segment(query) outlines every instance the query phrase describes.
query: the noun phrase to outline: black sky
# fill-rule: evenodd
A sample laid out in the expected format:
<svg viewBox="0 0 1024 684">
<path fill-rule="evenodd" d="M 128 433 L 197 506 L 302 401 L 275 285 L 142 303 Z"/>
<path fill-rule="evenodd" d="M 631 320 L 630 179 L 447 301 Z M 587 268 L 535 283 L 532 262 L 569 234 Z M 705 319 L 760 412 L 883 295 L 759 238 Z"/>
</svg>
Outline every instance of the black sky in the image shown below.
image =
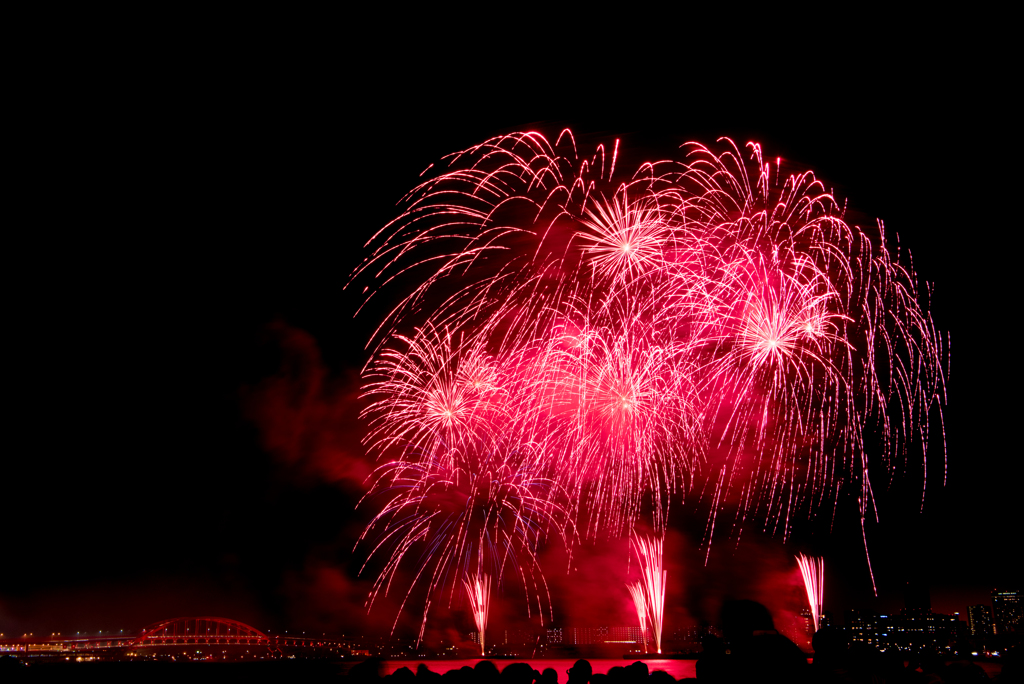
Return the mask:
<svg viewBox="0 0 1024 684">
<path fill-rule="evenodd" d="M 367 513 L 353 513 L 360 475 L 331 461 L 355 454 L 353 386 L 374 314 L 352 321 L 359 297 L 342 289 L 368 237 L 394 215 L 395 202 L 438 157 L 503 132 L 534 128 L 554 136 L 564 125 L 593 142 L 620 137 L 631 154 L 665 157 L 684 140 L 757 140 L 774 156 L 811 168 L 861 215 L 881 218 L 911 254 L 920 279 L 934 284 L 933 316 L 953 341 L 947 405 L 948 485 L 932 470 L 923 514 L 918 511 L 920 473 L 911 468 L 880 496 L 882 522 L 868 528 L 880 597 L 873 599 L 856 524 L 783 547 L 781 538 L 755 539 L 734 553 L 722 545 L 719 566 L 766 568 L 795 549 L 824 553 L 831 567 L 826 602 L 838 607 L 899 608 L 906 579 L 924 577 L 937 610 L 962 610 L 996 585 L 1021 585 L 1013 550 L 1020 532 L 1019 365 L 1014 360 L 1019 168 L 1008 49 L 983 16 L 889 25 L 864 20 L 839 33 L 829 25 L 762 36 L 673 17 L 647 41 L 634 35 L 648 24 L 628 22 L 633 39 L 618 45 L 611 26 L 574 26 L 570 19 L 506 17 L 504 29 L 454 30 L 435 17 L 412 17 L 400 26 L 362 15 L 219 24 L 149 40 L 86 41 L 77 57 L 39 63 L 23 140 L 28 150 L 7 240 L 7 440 L 1 471 L 0 632 L 132 629 L 178 614 L 220 614 L 274 630 L 342 630 L 361 625 L 365 585 L 355 582 L 351 544 Z M 702 558 L 681 523 L 678 563 L 691 566 Z M 758 584 L 736 569 L 736 587 Z M 269 445 L 267 423 L 284 432 Z"/>
</svg>

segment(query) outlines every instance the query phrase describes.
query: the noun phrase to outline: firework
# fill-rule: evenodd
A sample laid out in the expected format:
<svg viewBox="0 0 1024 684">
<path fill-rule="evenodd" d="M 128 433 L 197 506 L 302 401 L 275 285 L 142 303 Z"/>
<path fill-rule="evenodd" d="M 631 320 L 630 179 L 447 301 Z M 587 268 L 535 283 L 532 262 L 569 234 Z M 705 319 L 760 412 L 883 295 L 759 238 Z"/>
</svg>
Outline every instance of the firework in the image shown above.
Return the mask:
<svg viewBox="0 0 1024 684">
<path fill-rule="evenodd" d="M 420 559 L 412 568 L 415 576 L 402 601 L 403 608 L 416 585 L 424 582 L 429 592 L 424 611 L 429 609 L 431 593 L 444 587 L 449 576 L 469 576 L 471 565 L 477 568 L 473 577 L 492 576 L 500 582 L 508 570 L 519 577 L 528 594 L 527 611 L 531 612 L 529 596 L 535 596 L 538 613 L 543 616 L 545 605 L 550 609 L 550 597 L 535 553 L 549 533 L 566 534 L 566 511 L 552 481 L 536 474 L 529 448 L 500 450 L 485 457 L 471 452 L 452 455 L 444 462 L 391 461 L 379 467 L 368 498 L 383 498 L 385 502 L 356 544 L 372 544 L 361 573 L 376 556 L 385 559 L 367 603 L 369 609 L 378 596 L 387 594 L 397 573 L 410 556 Z M 454 585 L 448 602 L 455 597 Z"/>
<path fill-rule="evenodd" d="M 503 406 L 507 399 L 507 391 L 500 384 L 494 361 L 483 350 L 465 346 L 462 340 L 455 340 L 450 332 L 427 327 L 410 338 L 396 338 L 405 345 L 402 350 L 386 349 L 368 374 L 364 394 L 371 397 L 381 393 L 385 397 L 371 404 L 363 414 L 371 417 L 369 439 L 383 452 L 395 444 L 403 452 L 428 455 L 433 458 L 454 454 L 481 446 L 486 449 L 494 445 L 503 423 Z"/>
<path fill-rule="evenodd" d="M 518 563 L 524 585 L 540 586 L 535 551 L 550 529 L 571 544 L 577 530 L 590 539 L 629 534 L 648 510 L 656 533 L 663 534 L 673 493 L 691 494 L 688 504 L 706 509 L 708 554 L 720 517 L 728 515 L 735 535 L 750 523 L 786 537 L 798 520 L 838 506 L 843 487 L 856 490 L 866 553 L 865 519 L 874 511 L 872 477 L 892 475 L 919 448 L 928 475 L 927 446 L 945 398 L 944 343 L 921 301 L 915 275 L 888 251 L 882 224 L 864 229 L 846 221 L 844 208 L 809 170 L 785 175 L 780 161 L 766 162 L 758 144 L 685 145 L 680 158 L 646 163 L 625 177 L 617 167 L 619 142 L 582 156 L 570 131 L 552 142 L 536 132 L 504 135 L 450 156 L 403 199 L 402 213 L 369 241 L 372 252 L 353 278 L 368 279 L 368 299 L 400 282 L 413 283 L 373 335 L 364 376 L 368 448 L 381 460 L 371 492 L 386 501 L 364 536 L 373 555 L 388 556 L 374 592 L 385 591 L 412 547 L 423 547 L 415 578 L 435 589 L 468 572 L 471 557 L 501 584 L 502 568 Z M 881 434 L 880 459 L 869 462 L 868 439 Z M 655 609 L 645 602 L 644 619 L 653 624 Z"/>
<path fill-rule="evenodd" d="M 823 603 L 824 569 L 823 557 L 810 557 L 803 554 L 797 554 L 796 559 L 802 575 L 812 617 L 815 633 L 820 629 L 821 607 Z"/>
<path fill-rule="evenodd" d="M 481 652 L 481 657 L 485 656 L 485 633 L 487 625 L 490 605 L 490 575 L 484 574 L 474 574 L 467 578 L 464 583 L 478 633 Z"/>
<path fill-rule="evenodd" d="M 663 569 L 663 539 L 653 538 L 649 539 L 633 536 L 631 542 L 639 563 L 641 579 L 627 586 L 633 599 L 636 608 L 641 629 L 641 634 L 646 646 L 647 623 L 650 625 L 650 633 L 657 653 L 661 654 L 661 643 L 667 576 L 667 571 Z"/>
<path fill-rule="evenodd" d="M 637 613 L 643 651 L 646 652 L 647 648 L 647 620 L 646 601 L 642 582 L 638 581 L 633 583 L 627 583 L 627 588 L 634 603 L 634 606 Z"/>
</svg>

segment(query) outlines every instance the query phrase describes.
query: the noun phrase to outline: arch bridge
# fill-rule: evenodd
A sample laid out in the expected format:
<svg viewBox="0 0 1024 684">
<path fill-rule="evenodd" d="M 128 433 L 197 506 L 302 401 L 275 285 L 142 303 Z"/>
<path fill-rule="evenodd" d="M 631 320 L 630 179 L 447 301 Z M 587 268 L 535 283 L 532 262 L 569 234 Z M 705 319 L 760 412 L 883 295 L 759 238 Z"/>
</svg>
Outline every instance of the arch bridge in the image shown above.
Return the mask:
<svg viewBox="0 0 1024 684">
<path fill-rule="evenodd" d="M 96 635 L 24 635 L 20 637 L 0 638 L 0 656 L 7 653 L 62 656 L 74 654 L 114 655 L 125 654 L 130 655 L 138 649 L 187 646 L 207 650 L 220 646 L 265 648 L 272 657 L 291 652 L 324 649 L 331 652 L 344 653 L 352 645 L 346 640 L 322 636 L 290 635 L 269 635 L 245 623 L 225 618 L 207 616 L 203 617 L 181 617 L 164 620 L 147 626 L 136 636 L 124 634 Z"/>
<path fill-rule="evenodd" d="M 148 626 L 143 631 L 129 646 L 134 647 L 194 645 L 257 645 L 270 646 L 271 638 L 259 630 L 249 625 L 231 619 L 215 617 L 180 617 L 161 621 Z"/>
</svg>

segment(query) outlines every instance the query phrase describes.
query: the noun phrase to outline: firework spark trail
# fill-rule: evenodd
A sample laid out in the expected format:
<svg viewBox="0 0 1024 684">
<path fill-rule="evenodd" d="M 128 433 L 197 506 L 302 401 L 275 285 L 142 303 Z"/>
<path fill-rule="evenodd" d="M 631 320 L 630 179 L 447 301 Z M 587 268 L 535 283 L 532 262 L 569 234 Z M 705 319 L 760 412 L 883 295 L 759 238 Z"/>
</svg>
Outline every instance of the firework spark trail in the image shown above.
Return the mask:
<svg viewBox="0 0 1024 684">
<path fill-rule="evenodd" d="M 697 506 L 711 504 L 705 540 L 709 553 L 717 517 L 731 513 L 736 536 L 749 521 L 786 538 L 798 520 L 830 506 L 834 518 L 843 487 L 856 489 L 867 553 L 866 515 L 875 510 L 871 474 L 889 477 L 908 462 L 910 447 L 920 448 L 925 472 L 933 408 L 941 425 L 945 398 L 944 341 L 920 300 L 915 275 L 886 246 L 883 224 L 866 230 L 846 222 L 845 209 L 809 170 L 787 175 L 763 160 L 761 146 L 721 140 L 715 148 L 689 142 L 681 159 L 645 163 L 624 181 L 614 176 L 620 145 L 581 156 L 571 132 L 565 131 L 552 143 L 537 132 L 506 134 L 450 156 L 404 199 L 403 212 L 371 239 L 372 253 L 353 277 L 374 280 L 366 299 L 403 281 L 413 283 L 367 343 L 372 353 L 364 372 L 368 448 L 384 463 L 374 474 L 373 496 L 390 496 L 370 527 L 379 534 L 370 555 L 389 556 L 374 591 L 384 591 L 412 547 L 427 546 L 416 575 L 435 589 L 489 543 L 505 550 L 488 552 L 497 569 L 515 558 L 525 585 L 537 570 L 535 550 L 549 529 L 572 544 L 578 529 L 589 539 L 627 534 L 647 510 L 656 532 L 664 533 L 671 493 L 697 491 Z M 869 469 L 867 436 L 878 432 L 882 444 Z M 463 509 L 436 503 L 460 493 Z"/>
<path fill-rule="evenodd" d="M 642 634 L 646 634 L 645 624 L 649 622 L 651 635 L 657 653 L 661 654 L 661 645 L 667 577 L 667 571 L 663 569 L 663 538 L 644 538 L 634 535 L 631 542 L 638 559 L 641 577 L 637 582 L 627 585 L 634 602 L 640 622 Z M 646 645 L 646 635 L 643 641 Z"/>
<path fill-rule="evenodd" d="M 633 583 L 627 583 L 627 588 L 630 593 L 632 599 L 637 613 L 640 630 L 642 648 L 643 652 L 647 652 L 647 619 L 646 602 L 644 594 L 642 582 L 638 581 Z"/>
<path fill-rule="evenodd" d="M 478 630 L 481 653 L 481 657 L 485 657 L 485 634 L 488 621 L 490 606 L 490 597 L 491 577 L 485 573 L 475 573 L 469 576 L 464 581 L 475 624 Z"/>
<path fill-rule="evenodd" d="M 824 562 L 822 557 L 810 557 L 803 554 L 797 554 L 796 559 L 802 575 L 812 617 L 815 633 L 820 629 L 820 621 L 823 602 L 824 574 Z"/>
<path fill-rule="evenodd" d="M 534 594 L 540 617 L 552 603 L 535 553 L 548 534 L 562 535 L 565 544 L 569 522 L 554 483 L 537 474 L 530 448 L 501 450 L 483 458 L 474 454 L 459 454 L 450 459 L 461 464 L 390 461 L 377 469 L 374 486 L 363 500 L 383 498 L 385 503 L 356 543 L 369 543 L 372 533 L 379 531 L 361 571 L 378 555 L 385 559 L 366 604 L 369 610 L 378 596 L 388 594 L 399 567 L 418 545 L 426 545 L 421 551 L 419 566 L 402 602 L 403 609 L 417 583 L 425 582 L 429 594 L 444 587 L 448 577 L 468 574 L 471 563 L 478 567 L 477 574 L 489 567 L 500 584 L 507 569 L 517 573 L 527 592 L 527 613 L 531 612 L 529 597 Z M 455 595 L 453 584 L 449 603 Z"/>
</svg>

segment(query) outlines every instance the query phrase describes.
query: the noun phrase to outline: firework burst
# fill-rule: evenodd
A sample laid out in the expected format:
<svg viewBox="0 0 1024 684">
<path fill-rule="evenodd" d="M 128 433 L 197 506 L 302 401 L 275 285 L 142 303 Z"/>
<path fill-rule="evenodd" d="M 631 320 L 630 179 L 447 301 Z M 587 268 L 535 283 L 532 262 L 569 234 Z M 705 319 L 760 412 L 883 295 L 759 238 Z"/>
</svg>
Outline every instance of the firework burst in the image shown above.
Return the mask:
<svg viewBox="0 0 1024 684">
<path fill-rule="evenodd" d="M 534 132 L 504 135 L 450 156 L 404 198 L 402 213 L 370 240 L 371 254 L 353 277 L 374 280 L 369 298 L 399 282 L 413 282 L 369 341 L 371 356 L 364 373 L 368 448 L 381 459 L 372 492 L 387 501 L 370 526 L 379 535 L 370 555 L 390 554 L 375 591 L 383 590 L 414 545 L 425 548 L 417 575 L 434 588 L 467 574 L 470 555 L 500 583 L 501 569 L 515 557 L 525 581 L 537 571 L 536 548 L 549 529 L 572 543 L 577 529 L 590 539 L 628 534 L 648 510 L 656 533 L 664 534 L 671 494 L 680 492 L 707 509 L 707 550 L 723 515 L 736 535 L 749 523 L 786 537 L 798 520 L 838 506 L 843 488 L 855 488 L 862 523 L 874 510 L 871 477 L 890 476 L 919 448 L 926 468 L 931 429 L 945 400 L 944 343 L 922 303 L 914 274 L 888 251 L 882 224 L 865 229 L 847 222 L 844 208 L 809 170 L 785 175 L 780 162 L 765 162 L 759 144 L 684 145 L 681 158 L 645 163 L 628 176 L 617 171 L 618 143 L 581 156 L 572 133 L 566 130 L 553 142 Z M 869 462 L 869 435 L 881 434 L 880 459 Z"/>
<path fill-rule="evenodd" d="M 377 469 L 374 486 L 366 498 L 383 498 L 385 503 L 356 543 L 371 545 L 364 568 L 377 556 L 385 560 L 367 603 L 369 608 L 378 596 L 387 594 L 400 567 L 411 564 L 414 578 L 401 605 L 408 601 L 415 586 L 423 582 L 427 586 L 429 607 L 429 595 L 445 586 L 450 578 L 472 575 L 476 580 L 487 574 L 501 582 L 508 570 L 517 575 L 527 590 L 527 612 L 531 612 L 529 597 L 534 595 L 538 613 L 543 616 L 545 605 L 550 609 L 550 598 L 536 555 L 541 542 L 551 533 L 566 535 L 567 515 L 552 481 L 536 474 L 530 448 L 499 451 L 484 457 L 470 453 L 451 454 L 444 462 L 391 461 Z M 454 585 L 448 602 L 455 596 Z"/>
</svg>

